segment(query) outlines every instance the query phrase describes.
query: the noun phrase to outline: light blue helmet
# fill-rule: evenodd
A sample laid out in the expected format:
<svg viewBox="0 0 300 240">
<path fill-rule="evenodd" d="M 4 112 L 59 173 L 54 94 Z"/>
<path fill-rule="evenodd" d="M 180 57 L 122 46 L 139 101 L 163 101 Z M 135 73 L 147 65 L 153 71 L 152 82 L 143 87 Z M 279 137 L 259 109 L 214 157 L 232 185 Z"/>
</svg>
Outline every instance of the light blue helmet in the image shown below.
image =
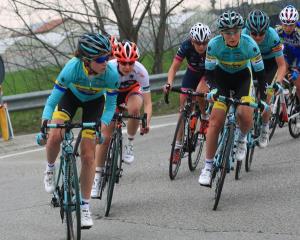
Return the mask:
<svg viewBox="0 0 300 240">
<path fill-rule="evenodd" d="M 80 57 L 86 58 L 89 59 L 93 59 L 97 57 L 102 55 L 109 54 L 111 51 L 111 47 L 109 39 L 105 36 L 98 33 L 87 33 L 79 37 L 78 42 L 78 50 Z"/>
<path fill-rule="evenodd" d="M 268 29 L 270 24 L 270 20 L 267 14 L 264 12 L 260 10 L 254 10 L 249 13 L 249 14 L 246 21 L 246 28 L 251 32 L 259 33 L 264 32 Z"/>
</svg>

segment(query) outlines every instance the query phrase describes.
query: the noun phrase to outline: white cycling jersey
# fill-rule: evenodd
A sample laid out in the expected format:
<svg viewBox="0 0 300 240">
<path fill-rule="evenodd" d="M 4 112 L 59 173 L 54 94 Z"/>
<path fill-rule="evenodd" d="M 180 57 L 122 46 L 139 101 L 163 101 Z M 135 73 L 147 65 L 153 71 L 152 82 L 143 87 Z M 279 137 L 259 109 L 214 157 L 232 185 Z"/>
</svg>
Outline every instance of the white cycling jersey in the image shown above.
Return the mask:
<svg viewBox="0 0 300 240">
<path fill-rule="evenodd" d="M 146 69 L 140 62 L 136 61 L 132 72 L 125 76 L 124 76 L 119 72 L 119 80 L 120 84 L 119 91 L 122 92 L 128 91 L 137 86 L 137 83 L 140 87 L 142 92 L 145 93 L 150 92 L 149 74 L 148 73 Z M 114 59 L 110 61 L 113 65 L 118 66 L 117 60 L 115 59 Z"/>
</svg>

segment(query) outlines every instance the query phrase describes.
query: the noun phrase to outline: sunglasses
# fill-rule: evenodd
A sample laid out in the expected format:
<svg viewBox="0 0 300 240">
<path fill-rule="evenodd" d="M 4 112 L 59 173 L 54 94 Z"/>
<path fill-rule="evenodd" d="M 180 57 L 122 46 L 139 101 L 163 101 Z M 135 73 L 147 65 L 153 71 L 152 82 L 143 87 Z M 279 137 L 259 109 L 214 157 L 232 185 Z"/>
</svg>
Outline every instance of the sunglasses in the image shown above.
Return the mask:
<svg viewBox="0 0 300 240">
<path fill-rule="evenodd" d="M 201 42 L 197 41 L 193 41 L 193 43 L 199 46 L 204 45 L 202 46 L 206 46 L 208 43 L 208 41 Z"/>
<path fill-rule="evenodd" d="M 104 55 L 106 56 L 101 56 L 95 59 L 93 59 L 95 62 L 100 64 L 108 61 L 109 59 L 109 55 Z"/>
<path fill-rule="evenodd" d="M 260 37 L 265 35 L 265 32 L 261 32 L 259 33 L 255 32 L 251 32 L 251 35 L 255 37 L 257 36 L 261 36 Z"/>
<path fill-rule="evenodd" d="M 240 33 L 240 30 L 236 29 L 238 30 L 231 30 L 233 31 L 225 30 L 227 31 L 222 31 L 223 34 L 228 35 L 235 35 Z"/>
<path fill-rule="evenodd" d="M 122 61 L 118 62 L 120 65 L 124 66 L 128 65 L 131 66 L 136 62 L 120 62 Z"/>
</svg>

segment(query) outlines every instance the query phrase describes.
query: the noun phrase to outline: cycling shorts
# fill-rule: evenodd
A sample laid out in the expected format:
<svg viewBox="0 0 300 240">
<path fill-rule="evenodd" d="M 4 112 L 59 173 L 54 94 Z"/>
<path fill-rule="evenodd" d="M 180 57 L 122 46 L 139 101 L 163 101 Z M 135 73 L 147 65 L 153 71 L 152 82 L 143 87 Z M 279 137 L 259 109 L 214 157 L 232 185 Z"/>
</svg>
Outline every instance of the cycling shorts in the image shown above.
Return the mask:
<svg viewBox="0 0 300 240">
<path fill-rule="evenodd" d="M 119 105 L 123 104 L 127 104 L 128 100 L 129 97 L 133 95 L 138 95 L 142 97 L 143 99 L 143 93 L 139 84 L 137 86 L 136 84 L 131 88 L 127 90 L 129 91 L 123 91 L 118 93 L 117 102 L 117 111 L 120 111 Z"/>
<path fill-rule="evenodd" d="M 230 73 L 223 70 L 217 66 L 214 72 L 215 76 L 215 83 L 218 89 L 217 94 L 228 97 L 230 96 L 230 91 L 233 91 L 233 97 L 243 100 L 246 102 L 255 102 L 254 93 L 254 89 L 252 77 L 250 70 L 246 68 L 234 73 Z M 213 108 L 217 108 L 226 111 L 227 107 L 225 103 L 219 101 L 215 101 Z"/>
<path fill-rule="evenodd" d="M 193 71 L 188 68 L 189 69 L 187 69 L 182 82 L 182 86 L 181 87 L 185 89 L 191 89 L 196 90 L 197 87 L 200 81 L 204 75 L 205 71 L 205 70 L 199 72 Z"/>
<path fill-rule="evenodd" d="M 82 102 L 72 93 L 70 89 L 67 90 L 58 104 L 52 118 L 54 120 L 63 120 L 65 121 L 72 120 L 78 108 L 81 107 L 82 109 L 82 122 L 97 122 L 100 118 L 103 112 L 104 105 L 105 101 L 105 97 L 103 95 L 96 99 L 84 102 Z M 82 130 L 82 137 L 84 138 L 95 139 L 95 130 L 87 128 Z"/>
</svg>

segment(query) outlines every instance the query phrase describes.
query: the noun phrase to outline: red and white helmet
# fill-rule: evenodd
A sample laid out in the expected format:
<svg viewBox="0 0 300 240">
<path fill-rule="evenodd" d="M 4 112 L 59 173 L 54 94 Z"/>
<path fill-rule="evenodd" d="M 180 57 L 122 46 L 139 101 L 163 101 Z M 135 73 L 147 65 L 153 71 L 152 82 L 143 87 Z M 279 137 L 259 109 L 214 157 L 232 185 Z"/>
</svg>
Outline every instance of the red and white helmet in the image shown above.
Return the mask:
<svg viewBox="0 0 300 240">
<path fill-rule="evenodd" d="M 125 41 L 119 42 L 114 52 L 114 55 L 118 62 L 133 62 L 139 59 L 139 51 L 137 45 L 133 42 L 127 40 Z"/>
<path fill-rule="evenodd" d="M 118 45 L 118 41 L 116 37 L 112 35 L 110 35 L 109 38 L 111 46 L 112 55 L 114 55 L 114 53 Z"/>
<path fill-rule="evenodd" d="M 196 40 L 194 41 L 201 42 L 208 41 L 210 38 L 211 32 L 208 26 L 204 24 L 200 23 L 196 23 L 191 29 L 190 31 L 190 35 L 191 39 Z"/>
<path fill-rule="evenodd" d="M 279 15 L 280 20 L 282 24 L 289 25 L 295 24 L 297 22 L 299 18 L 299 14 L 297 10 L 294 6 L 290 5 L 289 5 L 282 9 L 282 10 Z"/>
</svg>

